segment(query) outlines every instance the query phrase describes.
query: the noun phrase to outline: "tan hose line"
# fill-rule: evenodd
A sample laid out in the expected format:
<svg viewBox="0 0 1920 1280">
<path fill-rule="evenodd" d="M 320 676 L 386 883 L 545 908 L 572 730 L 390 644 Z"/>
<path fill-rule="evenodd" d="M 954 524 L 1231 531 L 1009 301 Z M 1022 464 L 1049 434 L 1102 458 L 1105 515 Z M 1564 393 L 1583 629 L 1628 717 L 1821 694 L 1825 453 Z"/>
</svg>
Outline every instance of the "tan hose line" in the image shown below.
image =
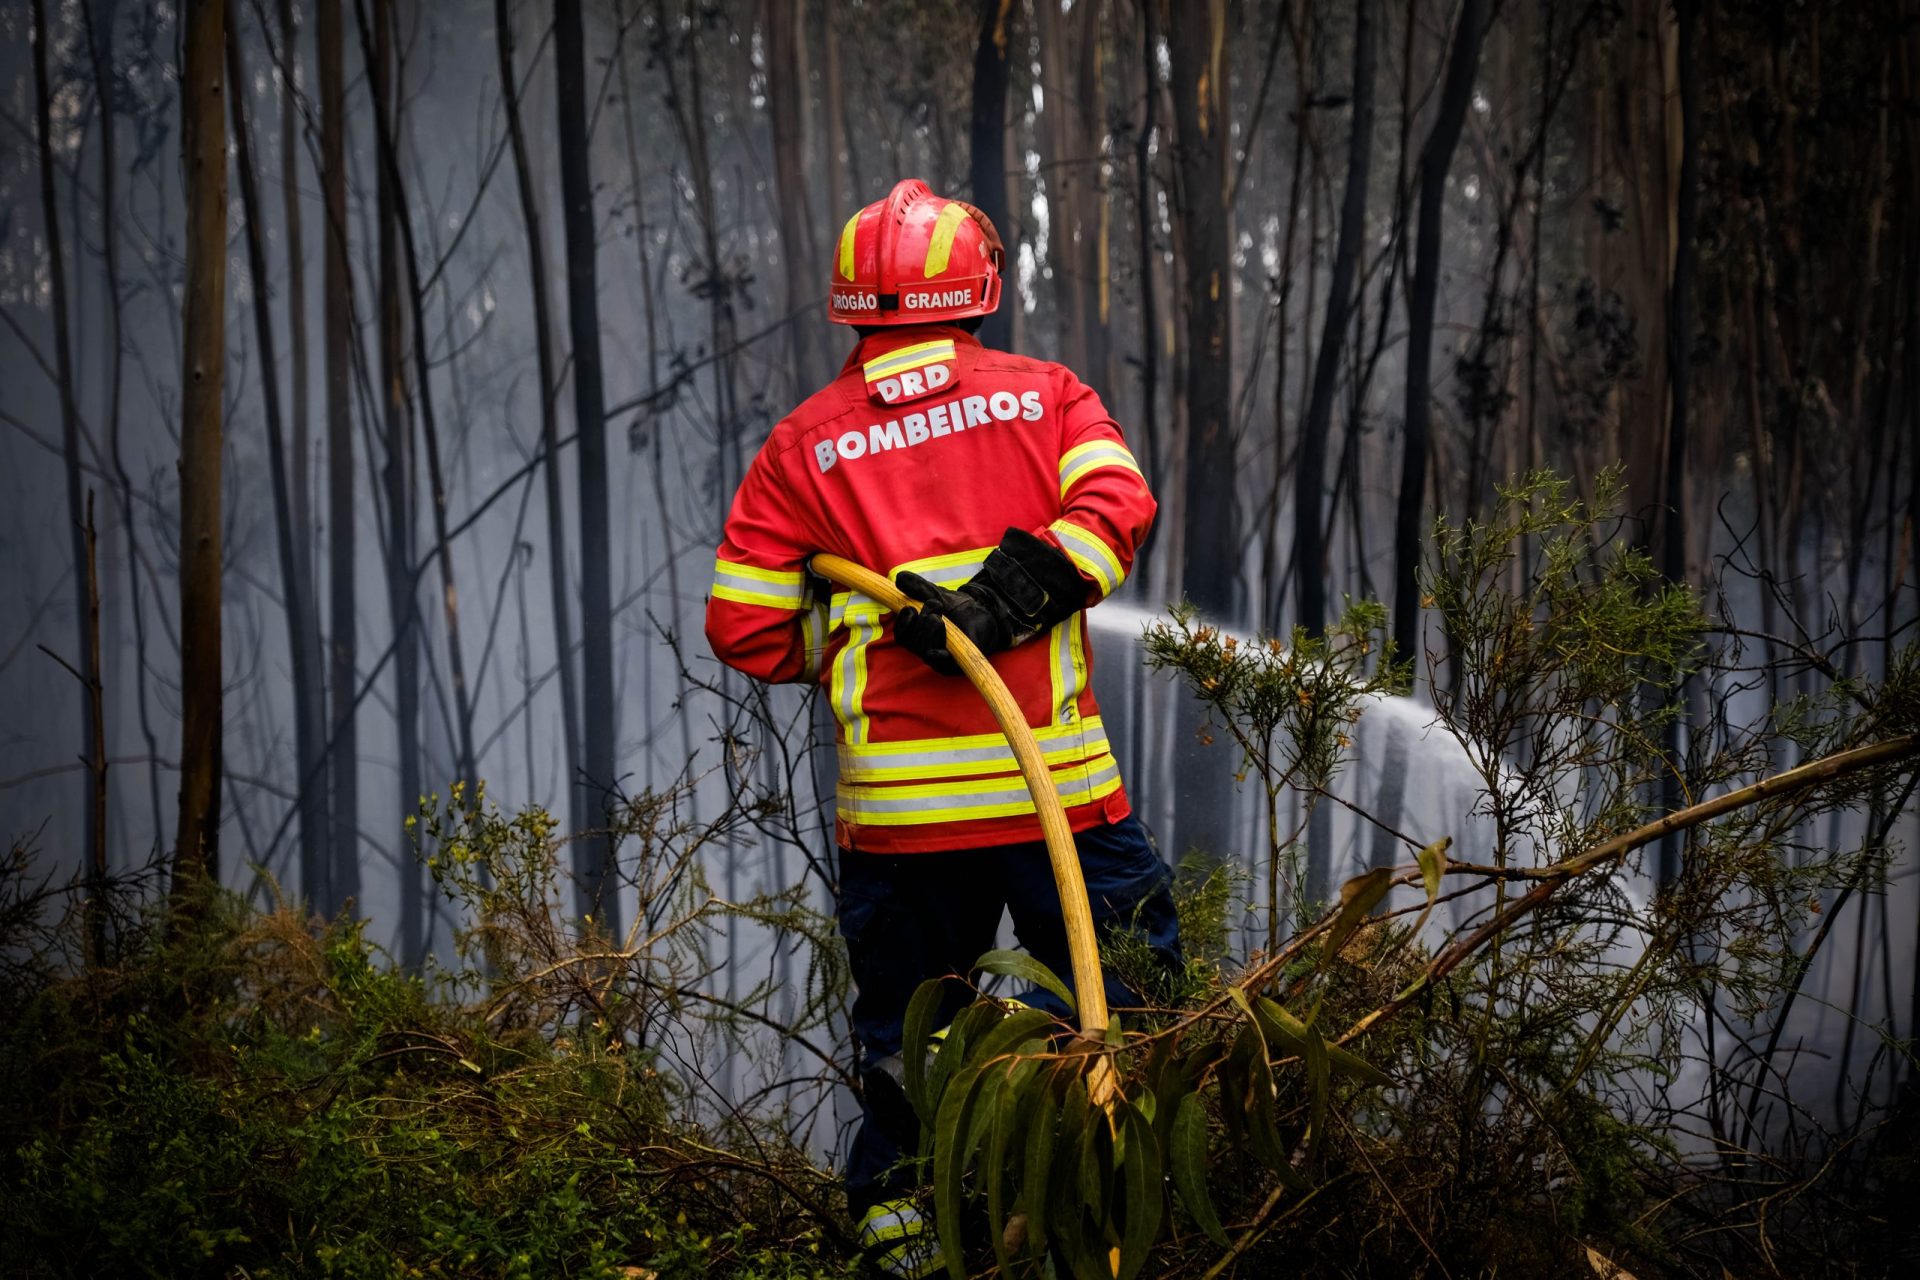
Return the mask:
<svg viewBox="0 0 1920 1280">
<path fill-rule="evenodd" d="M 1108 1028 L 1109 1014 L 1089 901 L 1071 828 L 1034 734 L 1009 689 L 977 648 L 950 620 L 946 621 L 948 649 L 963 672 L 987 702 L 1011 748 L 1034 801 L 1062 906 L 1082 1035 L 1091 1040 L 1104 1041 Z M 818 553 L 810 561 L 813 572 L 841 586 L 868 596 L 895 613 L 920 608 L 889 580 L 868 569 L 831 554 Z M 1095 1069 L 1095 1085 L 1103 1095 L 1110 1089 L 1110 1071 L 1104 1059 Z"/>
</svg>

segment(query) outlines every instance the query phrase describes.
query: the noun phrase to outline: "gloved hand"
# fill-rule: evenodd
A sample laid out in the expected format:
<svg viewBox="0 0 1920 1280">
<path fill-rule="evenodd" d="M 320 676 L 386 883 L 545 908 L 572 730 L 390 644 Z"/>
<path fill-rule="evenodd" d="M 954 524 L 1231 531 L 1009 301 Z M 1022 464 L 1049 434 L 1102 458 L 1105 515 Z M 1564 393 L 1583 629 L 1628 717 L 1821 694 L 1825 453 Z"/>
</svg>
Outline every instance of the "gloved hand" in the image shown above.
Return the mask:
<svg viewBox="0 0 1920 1280">
<path fill-rule="evenodd" d="M 941 674 L 960 674 L 948 647 L 943 619 L 949 619 L 988 657 L 1071 618 L 1084 605 L 1089 587 L 1066 553 L 1023 528 L 1010 527 L 976 576 L 956 590 L 942 587 L 905 570 L 895 580 L 903 593 L 922 604 L 921 609 L 897 617 L 894 632 L 902 644 Z"/>
<path fill-rule="evenodd" d="M 973 581 L 956 590 L 944 588 L 908 570 L 898 574 L 895 581 L 903 593 L 923 606 L 916 610 L 900 612 L 895 618 L 895 634 L 899 641 L 936 671 L 946 675 L 960 675 L 959 667 L 948 648 L 945 620 L 951 620 L 987 657 L 1009 648 L 1013 641 L 1013 625 L 1003 602 Z"/>
</svg>

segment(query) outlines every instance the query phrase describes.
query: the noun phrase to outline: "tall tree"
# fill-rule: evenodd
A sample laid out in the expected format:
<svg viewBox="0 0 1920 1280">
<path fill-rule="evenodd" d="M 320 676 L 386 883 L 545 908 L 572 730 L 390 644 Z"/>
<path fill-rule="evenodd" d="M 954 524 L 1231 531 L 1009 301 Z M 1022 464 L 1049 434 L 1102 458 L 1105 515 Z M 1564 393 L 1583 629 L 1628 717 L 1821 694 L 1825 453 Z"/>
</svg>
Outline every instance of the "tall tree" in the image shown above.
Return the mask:
<svg viewBox="0 0 1920 1280">
<path fill-rule="evenodd" d="M 246 240 L 268 454 L 269 481 L 287 627 L 294 707 L 303 865 L 316 860 L 322 847 L 308 821 L 325 815 L 312 782 L 319 753 L 317 643 L 310 598 L 299 562 L 299 545 L 306 535 L 296 522 L 290 490 L 269 281 L 263 205 L 251 131 L 245 115 L 245 79 L 235 0 L 226 0 L 225 56 L 230 93 L 229 111 L 246 224 Z"/>
<path fill-rule="evenodd" d="M 359 895 L 357 748 L 355 521 L 351 395 L 352 285 L 347 239 L 343 34 L 340 0 L 318 0 L 316 19 L 321 117 L 321 180 L 325 220 L 323 343 L 327 402 L 330 685 L 332 720 L 328 746 L 331 812 L 331 853 L 325 898 L 318 905 L 331 914 Z"/>
<path fill-rule="evenodd" d="M 278 0 L 278 22 L 281 44 L 279 130 L 288 327 L 290 444 L 286 478 L 293 544 L 293 578 L 283 589 L 298 596 L 305 622 L 294 644 L 305 653 L 295 660 L 296 748 L 300 782 L 298 798 L 303 897 L 318 905 L 325 895 L 329 835 L 327 827 L 328 783 L 324 767 L 325 685 L 314 571 L 310 465 L 311 453 L 307 316 L 298 125 L 302 112 L 298 96 L 299 34 L 292 0 Z"/>
<path fill-rule="evenodd" d="M 69 322 L 68 299 L 62 229 L 57 206 L 51 116 L 53 95 L 48 62 L 49 35 L 45 0 L 34 0 L 32 11 L 39 184 L 54 328 L 55 368 L 61 423 L 61 451 L 63 460 L 75 600 L 76 641 L 73 663 L 88 666 L 91 649 L 89 625 L 88 549 L 82 490 L 79 419 Z M 86 845 L 90 870 L 103 860 L 105 847 L 104 816 L 92 802 L 92 778 L 85 780 Z M 98 756 L 88 698 L 82 697 L 80 709 L 81 736 L 85 760 Z M 100 672 L 88 668 L 87 686 L 97 687 Z M 97 872 L 104 878 L 104 865 Z"/>
<path fill-rule="evenodd" d="M 1048 213 L 1046 258 L 1051 279 L 1058 360 L 1079 372 L 1087 366 L 1084 303 L 1087 282 L 1080 269 L 1077 238 L 1080 232 L 1081 187 L 1086 183 L 1090 157 L 1080 153 L 1076 124 L 1074 69 L 1067 22 L 1060 11 L 1060 0 L 1036 0 L 1034 8 L 1040 43 L 1039 65 L 1043 73 L 1040 130 L 1044 152 L 1041 169 Z M 1082 13 L 1093 7 L 1085 2 L 1078 9 Z"/>
<path fill-rule="evenodd" d="M 1698 253 L 1696 241 L 1699 129 L 1699 93 L 1695 73 L 1695 47 L 1699 16 L 1698 0 L 1674 0 L 1677 23 L 1676 77 L 1679 89 L 1681 149 L 1673 228 L 1675 250 L 1669 295 L 1666 352 L 1670 408 L 1660 514 L 1662 572 L 1671 583 L 1687 582 L 1686 464 L 1688 459 L 1691 338 L 1691 297 Z M 1670 813 L 1682 805 L 1683 716 L 1675 715 L 1663 729 L 1662 805 Z M 1672 883 L 1680 874 L 1684 838 L 1670 834 L 1660 843 L 1658 871 L 1663 883 Z M 1677 695 L 1695 703 L 1694 689 L 1685 685 Z"/>
<path fill-rule="evenodd" d="M 366 59 L 380 162 L 376 167 L 377 331 L 379 356 L 379 409 L 384 456 L 380 473 L 387 511 L 387 535 L 384 551 L 388 612 L 394 635 L 392 676 L 396 745 L 397 812 L 402 821 L 414 813 L 421 800 L 420 679 L 422 648 L 413 561 L 417 520 L 417 467 L 406 371 L 407 333 L 401 298 L 406 286 L 399 259 L 399 237 L 406 214 L 396 167 L 389 164 L 397 107 L 392 8 L 390 0 L 374 0 L 371 13 L 355 0 L 363 53 Z M 424 953 L 421 871 L 417 859 L 403 858 L 400 869 L 400 962 L 416 965 Z"/>
<path fill-rule="evenodd" d="M 584 789 L 575 810 L 595 815 L 591 827 L 574 846 L 575 870 L 584 912 L 597 916 L 616 937 L 620 926 L 613 882 L 613 850 L 603 805 L 594 802 L 614 787 L 614 725 L 606 425 L 599 339 L 596 254 L 583 24 L 579 0 L 556 0 L 554 13 L 559 146 L 576 421 L 581 562 L 582 692 L 583 745 L 582 768 L 573 785 Z"/>
<path fill-rule="evenodd" d="M 979 0 L 979 33 L 974 64 L 970 135 L 969 184 L 972 202 L 986 214 L 1006 239 L 1012 231 L 1008 198 L 1006 141 L 1008 92 L 1010 83 L 1008 44 L 1012 0 Z M 1012 313 L 1017 301 L 1009 290 L 996 313 L 986 318 L 978 334 L 984 345 L 997 348 L 1008 348 L 1012 339 Z"/>
<path fill-rule="evenodd" d="M 798 394 L 806 394 L 830 372 L 823 364 L 818 301 L 826 284 L 816 269 L 816 241 L 807 171 L 804 102 L 806 80 L 804 3 L 800 0 L 767 0 L 764 7 L 765 51 L 768 81 L 767 101 L 774 156 L 780 247 L 786 289 L 785 310 L 790 314 L 805 308 L 812 312 L 788 326 L 790 367 Z"/>
<path fill-rule="evenodd" d="M 174 893 L 178 896 L 203 879 L 217 880 L 222 762 L 221 476 L 227 209 L 227 164 L 223 64 L 225 36 L 225 0 L 189 0 L 182 12 L 185 58 L 182 80 L 182 153 L 187 211 L 185 290 L 183 308 L 182 422 L 179 465 L 180 495 L 181 778 L 174 862 Z"/>
<path fill-rule="evenodd" d="M 1203 610 L 1221 618 L 1230 613 L 1240 549 L 1235 532 L 1233 437 L 1231 427 L 1231 255 L 1229 213 L 1226 202 L 1226 160 L 1231 134 L 1223 47 L 1228 25 L 1224 0 L 1188 8 L 1167 29 L 1171 52 L 1171 83 L 1177 135 L 1174 191 L 1177 228 L 1184 260 L 1187 426 L 1182 579 L 1186 596 Z"/>
<path fill-rule="evenodd" d="M 1314 369 L 1311 396 L 1301 427 L 1295 499 L 1295 579 L 1299 613 L 1295 623 L 1316 633 L 1324 626 L 1327 594 L 1324 505 L 1325 469 L 1343 350 L 1354 303 L 1354 285 L 1363 243 L 1373 124 L 1375 53 L 1372 0 L 1362 0 L 1355 8 L 1352 67 L 1352 116 L 1349 128 L 1346 178 L 1322 334 Z"/>
<path fill-rule="evenodd" d="M 1420 153 L 1417 175 L 1419 198 L 1415 260 L 1408 299 L 1409 319 L 1403 464 L 1396 508 L 1393 630 L 1396 649 L 1404 656 L 1415 656 L 1420 639 L 1420 609 L 1417 575 L 1421 546 L 1421 528 L 1431 443 L 1431 360 L 1442 246 L 1442 223 L 1447 175 L 1470 102 L 1486 23 L 1486 0 L 1463 0 L 1434 122 Z"/>
<path fill-rule="evenodd" d="M 1231 428 L 1231 235 L 1226 193 L 1227 155 L 1231 137 L 1224 41 L 1228 33 L 1225 0 L 1181 6 L 1171 21 L 1164 6 L 1156 19 L 1170 46 L 1169 83 L 1173 107 L 1172 205 L 1174 242 L 1181 264 L 1185 429 L 1180 582 L 1187 598 L 1213 618 L 1230 618 L 1240 550 L 1235 533 L 1233 438 Z M 1224 852 L 1233 842 L 1232 762 L 1225 747 L 1210 734 L 1197 702 L 1181 700 L 1176 773 L 1180 848 Z M 1169 459 L 1182 455 L 1177 441 L 1166 451 Z"/>
<path fill-rule="evenodd" d="M 563 752 L 575 830 L 591 825 L 591 813 L 581 789 L 573 784 L 580 771 L 580 730 L 566 552 L 566 524 L 559 453 L 556 400 L 560 390 L 553 347 L 546 247 L 522 116 L 519 81 L 513 63 L 514 41 L 510 0 L 495 0 L 496 42 L 503 97 L 528 254 L 539 397 L 543 479 L 548 531 L 548 571 L 564 735 Z"/>
</svg>

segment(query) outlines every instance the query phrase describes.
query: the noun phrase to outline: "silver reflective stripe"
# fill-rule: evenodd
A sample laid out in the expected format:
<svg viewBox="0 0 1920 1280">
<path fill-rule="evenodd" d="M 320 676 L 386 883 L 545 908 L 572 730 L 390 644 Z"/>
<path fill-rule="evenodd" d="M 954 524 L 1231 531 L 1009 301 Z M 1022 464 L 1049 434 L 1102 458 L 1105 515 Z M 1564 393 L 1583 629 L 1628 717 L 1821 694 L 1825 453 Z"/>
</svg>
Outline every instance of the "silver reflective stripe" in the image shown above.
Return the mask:
<svg viewBox="0 0 1920 1280">
<path fill-rule="evenodd" d="M 843 781 L 926 778 L 964 774 L 1010 773 L 1018 769 L 1018 761 L 1007 741 L 995 735 L 995 740 L 961 746 L 935 746 L 941 739 L 922 740 L 930 745 L 916 748 L 910 743 L 869 744 L 863 747 L 842 746 L 840 766 Z M 1110 744 L 1102 724 L 1097 717 L 1065 730 L 1041 728 L 1036 735 L 1044 758 L 1051 764 L 1072 764 L 1106 753 Z"/>
<path fill-rule="evenodd" d="M 1086 473 L 1104 466 L 1119 466 L 1138 473 L 1138 464 L 1132 454 L 1124 446 L 1114 443 L 1105 443 L 1072 459 L 1060 472 L 1061 491 L 1063 495 Z"/>
<path fill-rule="evenodd" d="M 793 573 L 790 582 L 785 574 L 780 575 L 782 580 L 774 581 L 767 577 L 751 575 L 724 561 L 716 561 L 714 575 L 715 584 L 760 596 L 771 597 L 790 602 L 796 608 L 801 607 L 804 599 L 805 587 L 803 574 Z"/>
<path fill-rule="evenodd" d="M 846 810 L 855 815 L 922 814 L 1017 806 L 1023 812 L 1032 810 L 1032 797 L 1022 779 L 988 789 L 974 790 L 972 784 L 956 784 L 938 789 L 941 795 L 888 794 L 892 792 L 918 792 L 923 788 L 846 788 L 841 791 Z M 1055 776 L 1055 789 L 1063 803 L 1071 806 L 1082 802 L 1099 786 L 1118 777 L 1117 761 L 1107 755 L 1097 770 L 1075 765 L 1069 777 Z"/>
<path fill-rule="evenodd" d="M 1079 624 L 1080 614 L 1054 628 L 1051 638 L 1052 657 L 1054 661 L 1055 718 L 1062 724 L 1071 723 L 1077 713 L 1077 701 L 1080 690 L 1072 651 L 1077 637 L 1075 629 Z"/>
</svg>

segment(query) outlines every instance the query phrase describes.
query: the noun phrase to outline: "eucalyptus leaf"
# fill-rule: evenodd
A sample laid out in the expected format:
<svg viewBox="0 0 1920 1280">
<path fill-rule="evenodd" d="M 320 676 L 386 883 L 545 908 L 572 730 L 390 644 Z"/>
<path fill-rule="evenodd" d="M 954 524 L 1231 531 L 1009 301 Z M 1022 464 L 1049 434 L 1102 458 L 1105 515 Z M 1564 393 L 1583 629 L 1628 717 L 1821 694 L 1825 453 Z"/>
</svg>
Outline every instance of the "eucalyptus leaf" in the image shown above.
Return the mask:
<svg viewBox="0 0 1920 1280">
<path fill-rule="evenodd" d="M 1183 1095 L 1174 1111 L 1169 1148 L 1170 1171 L 1176 1190 L 1193 1221 L 1209 1238 L 1222 1247 L 1231 1244 L 1220 1222 L 1208 1190 L 1208 1134 L 1204 1104 L 1197 1093 Z"/>
<path fill-rule="evenodd" d="M 1008 949 L 996 949 L 983 954 L 975 964 L 975 970 L 1012 977 L 1049 991 L 1063 1001 L 1070 1014 L 1077 1013 L 1077 1006 L 1072 991 L 1064 981 L 1038 960 L 1024 952 Z"/>
</svg>

